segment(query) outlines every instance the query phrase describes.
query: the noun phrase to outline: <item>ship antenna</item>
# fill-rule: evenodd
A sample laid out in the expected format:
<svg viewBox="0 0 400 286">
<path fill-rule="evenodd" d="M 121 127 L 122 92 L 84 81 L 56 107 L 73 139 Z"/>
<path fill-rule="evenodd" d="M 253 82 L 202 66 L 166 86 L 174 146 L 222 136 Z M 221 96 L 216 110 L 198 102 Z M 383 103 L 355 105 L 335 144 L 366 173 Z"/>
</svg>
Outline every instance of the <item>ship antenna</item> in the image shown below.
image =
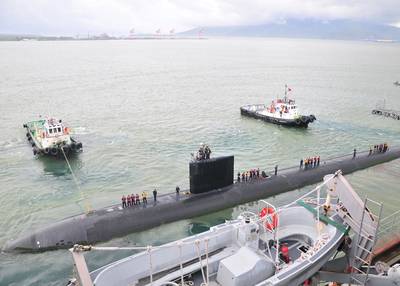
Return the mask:
<svg viewBox="0 0 400 286">
<path fill-rule="evenodd" d="M 284 102 L 287 102 L 287 84 L 285 84 L 285 93 Z"/>
</svg>

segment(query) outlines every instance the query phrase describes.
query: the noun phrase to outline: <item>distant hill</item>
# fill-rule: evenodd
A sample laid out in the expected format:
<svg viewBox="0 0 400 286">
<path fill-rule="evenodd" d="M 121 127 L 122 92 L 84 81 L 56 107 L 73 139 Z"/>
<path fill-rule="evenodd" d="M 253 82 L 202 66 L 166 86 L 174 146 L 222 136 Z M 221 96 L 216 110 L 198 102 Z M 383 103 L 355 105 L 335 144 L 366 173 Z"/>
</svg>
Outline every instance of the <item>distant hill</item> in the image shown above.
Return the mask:
<svg viewBox="0 0 400 286">
<path fill-rule="evenodd" d="M 68 36 L 47 36 L 28 34 L 0 34 L 0 41 L 56 41 L 60 40 L 61 41 L 72 40 L 76 40 L 76 38 Z M 111 37 L 105 36 L 107 37 L 103 36 L 106 34 L 103 34 L 99 36 L 94 36 L 90 38 L 91 40 L 106 39 L 112 39 Z"/>
<path fill-rule="evenodd" d="M 386 25 L 364 22 L 359 22 L 344 20 L 327 21 L 307 20 L 292 20 L 282 23 L 273 23 L 260 25 L 246 26 L 207 27 L 194 29 L 181 33 L 181 35 L 197 35 L 202 29 L 202 35 L 207 36 L 254 37 L 275 37 L 298 38 L 336 39 L 351 40 L 387 40 L 400 41 L 400 28 Z"/>
<path fill-rule="evenodd" d="M 0 41 L 15 41 L 23 39 L 35 39 L 39 37 L 41 37 L 36 35 L 31 35 L 25 34 L 27 35 L 11 34 L 0 34 Z"/>
</svg>

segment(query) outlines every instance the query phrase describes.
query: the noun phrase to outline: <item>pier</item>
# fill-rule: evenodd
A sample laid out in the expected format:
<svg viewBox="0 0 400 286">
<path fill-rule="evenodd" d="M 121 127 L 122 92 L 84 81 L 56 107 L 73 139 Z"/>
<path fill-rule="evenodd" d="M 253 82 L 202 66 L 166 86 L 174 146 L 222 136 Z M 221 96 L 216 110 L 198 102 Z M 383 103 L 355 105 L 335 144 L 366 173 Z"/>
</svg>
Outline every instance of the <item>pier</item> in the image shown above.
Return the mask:
<svg viewBox="0 0 400 286">
<path fill-rule="evenodd" d="M 377 108 L 372 110 L 372 114 L 377 115 L 379 115 L 392 118 L 396 120 L 400 120 L 400 111 L 396 110 L 380 108 Z"/>
<path fill-rule="evenodd" d="M 7 243 L 4 249 L 6 251 L 40 251 L 70 247 L 76 244 L 91 244 L 108 240 L 135 232 L 141 231 L 178 220 L 192 218 L 261 199 L 273 196 L 320 182 L 325 175 L 334 173 L 340 169 L 343 174 L 348 174 L 400 158 L 400 148 L 390 148 L 386 153 L 380 153 L 358 152 L 355 157 L 351 154 L 321 161 L 319 166 L 305 170 L 296 167 L 279 170 L 277 174 L 264 179 L 256 179 L 249 182 L 236 183 L 223 188 L 210 191 L 206 193 L 194 194 L 187 192 L 165 194 L 158 196 L 157 202 L 150 200 L 148 204 L 137 207 L 123 208 L 119 205 L 107 207 L 85 214 L 73 216 L 36 230 L 27 230 L 28 234 Z"/>
</svg>

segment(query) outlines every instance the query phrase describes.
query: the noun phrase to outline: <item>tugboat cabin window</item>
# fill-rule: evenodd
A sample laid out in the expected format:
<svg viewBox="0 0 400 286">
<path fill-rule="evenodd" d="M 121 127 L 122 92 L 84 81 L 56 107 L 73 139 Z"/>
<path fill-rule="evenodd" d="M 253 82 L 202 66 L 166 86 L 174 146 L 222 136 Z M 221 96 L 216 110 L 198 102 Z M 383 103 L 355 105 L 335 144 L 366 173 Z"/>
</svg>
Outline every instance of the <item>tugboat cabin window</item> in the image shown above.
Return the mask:
<svg viewBox="0 0 400 286">
<path fill-rule="evenodd" d="M 58 132 L 61 132 L 61 128 L 59 126 L 58 128 Z"/>
<path fill-rule="evenodd" d="M 53 133 L 53 130 L 51 129 L 49 129 L 49 133 Z"/>
</svg>

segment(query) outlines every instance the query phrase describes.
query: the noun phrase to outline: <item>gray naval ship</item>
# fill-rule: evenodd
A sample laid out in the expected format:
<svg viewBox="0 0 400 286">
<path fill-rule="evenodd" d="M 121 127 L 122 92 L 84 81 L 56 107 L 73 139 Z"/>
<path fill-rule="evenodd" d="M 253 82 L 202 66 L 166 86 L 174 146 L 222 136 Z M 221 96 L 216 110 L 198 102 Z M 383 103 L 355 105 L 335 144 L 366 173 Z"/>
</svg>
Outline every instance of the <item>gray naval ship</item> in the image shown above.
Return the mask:
<svg viewBox="0 0 400 286">
<path fill-rule="evenodd" d="M 209 231 L 163 245 L 131 248 L 76 246 L 70 249 L 74 259 L 77 276 L 69 285 L 95 286 L 146 285 L 159 286 L 166 285 L 181 286 L 185 285 L 202 286 L 301 285 L 310 285 L 319 281 L 335 281 L 357 285 L 400 285 L 400 267 L 389 268 L 385 273 L 378 274 L 371 271 L 371 254 L 377 239 L 382 205 L 368 199 L 362 200 L 339 170 L 335 174 L 324 176 L 324 182 L 310 192 L 287 205 L 277 208 L 265 201 L 261 201 L 261 212 L 243 212 L 237 219 L 212 227 Z M 119 249 L 140 250 L 141 252 L 104 266 L 89 273 L 83 254 L 87 251 L 102 250 L 121 250 Z M 327 272 L 317 275 L 330 259 L 336 266 L 336 272 Z M 336 263 L 335 257 L 345 256 L 340 259 Z"/>
</svg>

